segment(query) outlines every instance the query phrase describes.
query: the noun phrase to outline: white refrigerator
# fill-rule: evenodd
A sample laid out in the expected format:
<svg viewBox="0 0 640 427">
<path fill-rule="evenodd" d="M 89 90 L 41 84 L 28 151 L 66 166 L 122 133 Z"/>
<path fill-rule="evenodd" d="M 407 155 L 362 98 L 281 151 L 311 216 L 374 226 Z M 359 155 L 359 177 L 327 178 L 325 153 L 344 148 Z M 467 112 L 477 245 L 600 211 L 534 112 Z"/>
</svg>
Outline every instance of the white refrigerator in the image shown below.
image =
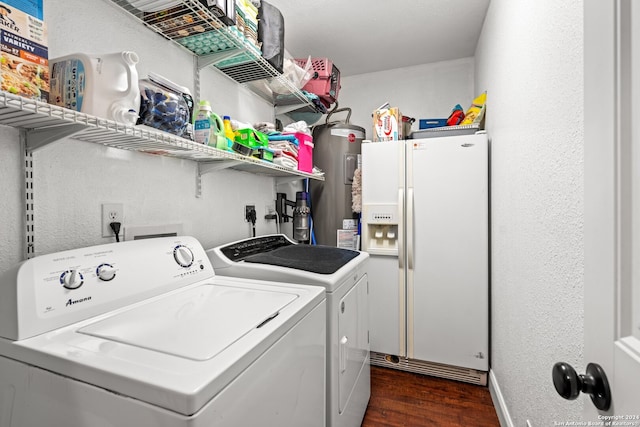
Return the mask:
<svg viewBox="0 0 640 427">
<path fill-rule="evenodd" d="M 400 141 L 362 143 L 362 249 L 370 254 L 369 275 L 371 319 L 370 324 L 370 346 L 372 353 L 372 364 L 398 365 L 393 367 L 471 382 L 485 383 L 489 364 L 489 200 L 488 138 L 485 133 L 442 137 Z M 479 371 L 468 378 L 457 378 L 468 369 Z"/>
</svg>

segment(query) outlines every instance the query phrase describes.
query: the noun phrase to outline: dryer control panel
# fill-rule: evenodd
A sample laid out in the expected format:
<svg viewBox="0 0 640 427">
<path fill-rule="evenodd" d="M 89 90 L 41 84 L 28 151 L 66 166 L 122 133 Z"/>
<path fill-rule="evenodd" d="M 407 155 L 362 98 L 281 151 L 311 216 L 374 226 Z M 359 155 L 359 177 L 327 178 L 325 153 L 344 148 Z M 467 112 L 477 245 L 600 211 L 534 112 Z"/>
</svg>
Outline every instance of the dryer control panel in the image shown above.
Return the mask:
<svg viewBox="0 0 640 427">
<path fill-rule="evenodd" d="M 24 262 L 0 276 L 0 336 L 15 340 L 19 340 L 45 332 L 180 288 L 214 276 L 213 268 L 202 246 L 195 238 L 183 236 L 129 241 L 76 249 L 39 256 Z"/>
</svg>

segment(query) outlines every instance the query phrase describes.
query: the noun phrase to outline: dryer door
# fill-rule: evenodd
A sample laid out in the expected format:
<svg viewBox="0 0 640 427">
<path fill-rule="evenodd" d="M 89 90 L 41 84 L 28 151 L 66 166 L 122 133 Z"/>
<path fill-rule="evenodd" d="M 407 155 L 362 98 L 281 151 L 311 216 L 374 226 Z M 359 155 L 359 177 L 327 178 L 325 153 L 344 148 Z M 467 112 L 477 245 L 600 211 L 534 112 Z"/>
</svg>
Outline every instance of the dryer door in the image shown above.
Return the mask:
<svg viewBox="0 0 640 427">
<path fill-rule="evenodd" d="M 339 410 L 342 414 L 348 405 L 359 376 L 365 364 L 368 360 L 369 348 L 368 332 L 369 328 L 368 321 L 368 315 L 367 275 L 364 275 L 348 293 L 340 300 L 338 320 L 339 340 Z"/>
</svg>

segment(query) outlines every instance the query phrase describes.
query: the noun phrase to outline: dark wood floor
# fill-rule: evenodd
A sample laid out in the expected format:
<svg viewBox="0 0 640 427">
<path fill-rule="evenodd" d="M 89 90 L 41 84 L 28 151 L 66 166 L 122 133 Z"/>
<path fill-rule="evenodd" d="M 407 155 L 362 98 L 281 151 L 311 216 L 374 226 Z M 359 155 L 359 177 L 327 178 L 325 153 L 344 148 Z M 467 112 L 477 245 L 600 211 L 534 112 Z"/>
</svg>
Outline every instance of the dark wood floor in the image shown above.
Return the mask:
<svg viewBox="0 0 640 427">
<path fill-rule="evenodd" d="M 371 398 L 361 427 L 420 427 L 425 426 L 434 427 L 445 426 L 499 427 L 499 422 L 487 387 L 480 386 L 442 379 L 380 367 L 371 366 Z"/>
</svg>

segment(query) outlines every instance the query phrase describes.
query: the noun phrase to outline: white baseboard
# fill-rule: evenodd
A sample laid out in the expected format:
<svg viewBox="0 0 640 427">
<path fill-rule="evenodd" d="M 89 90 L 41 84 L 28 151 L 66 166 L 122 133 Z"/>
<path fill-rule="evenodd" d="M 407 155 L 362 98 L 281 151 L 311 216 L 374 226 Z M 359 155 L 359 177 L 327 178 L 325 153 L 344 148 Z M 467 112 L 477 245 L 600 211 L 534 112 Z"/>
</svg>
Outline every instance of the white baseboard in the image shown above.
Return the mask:
<svg viewBox="0 0 640 427">
<path fill-rule="evenodd" d="M 507 407 L 505 402 L 495 375 L 492 369 L 489 373 L 489 389 L 493 402 L 501 427 L 514 427 L 514 424 L 511 418 Z"/>
</svg>

